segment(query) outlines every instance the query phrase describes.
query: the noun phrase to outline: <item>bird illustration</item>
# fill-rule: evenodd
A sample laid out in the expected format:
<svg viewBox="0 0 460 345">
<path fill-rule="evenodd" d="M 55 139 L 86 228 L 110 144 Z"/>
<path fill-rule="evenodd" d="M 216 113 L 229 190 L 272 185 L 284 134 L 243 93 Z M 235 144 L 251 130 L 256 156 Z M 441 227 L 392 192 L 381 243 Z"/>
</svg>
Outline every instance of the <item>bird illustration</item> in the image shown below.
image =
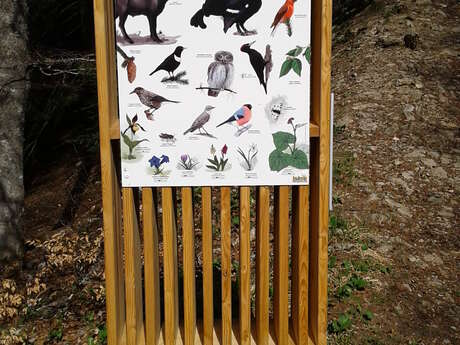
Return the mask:
<svg viewBox="0 0 460 345">
<path fill-rule="evenodd" d="M 209 88 L 208 95 L 213 97 L 217 97 L 221 90 L 229 89 L 233 81 L 234 75 L 233 55 L 227 51 L 218 51 L 214 56 L 215 61 L 210 64 L 208 68 L 208 82 Z"/>
<path fill-rule="evenodd" d="M 181 102 L 169 100 L 161 96 L 147 90 L 141 87 L 137 87 L 129 94 L 136 94 L 142 104 L 149 108 L 145 112 L 148 119 L 153 121 L 153 113 L 161 107 L 163 102 L 178 103 Z"/>
<path fill-rule="evenodd" d="M 184 135 L 195 132 L 197 129 L 201 135 L 202 134 L 202 130 L 204 131 L 206 135 L 211 136 L 204 128 L 204 125 L 208 122 L 209 122 L 211 114 L 210 113 L 215 107 L 208 105 L 207 105 L 204 110 L 195 120 L 192 124 L 189 129 L 184 132 Z"/>
<path fill-rule="evenodd" d="M 251 120 L 252 116 L 252 105 L 250 104 L 245 104 L 240 108 L 230 117 L 225 121 L 220 124 L 215 128 L 217 128 L 225 124 L 229 124 L 236 123 L 236 124 L 239 128 L 237 135 L 240 135 L 244 130 L 249 128 L 244 126 Z"/>
<path fill-rule="evenodd" d="M 267 93 L 267 83 L 272 67 L 272 60 L 270 44 L 266 46 L 266 51 L 265 58 L 257 51 L 250 47 L 256 42 L 244 44 L 240 49 L 241 51 L 249 55 L 250 62 L 258 78 L 260 83 L 264 88 L 266 95 Z"/>
<path fill-rule="evenodd" d="M 271 26 L 273 29 L 271 34 L 273 36 L 276 29 L 280 23 L 284 23 L 287 27 L 288 31 L 288 36 L 292 36 L 292 29 L 290 20 L 293 14 L 294 10 L 294 2 L 297 0 L 285 0 L 285 4 L 281 7 L 277 13 Z"/>
<path fill-rule="evenodd" d="M 145 132 L 145 129 L 137 122 L 138 120 L 138 115 L 136 114 L 131 120 L 128 115 L 126 115 L 126 119 L 128 124 L 128 126 L 123 133 L 124 135 L 129 130 L 131 130 L 132 135 L 135 135 L 137 131 L 141 130 Z"/>
<path fill-rule="evenodd" d="M 174 52 L 167 57 L 154 71 L 149 74 L 151 76 L 155 73 L 162 70 L 168 72 L 168 73 L 170 77 L 174 77 L 174 72 L 179 66 L 181 62 L 181 57 L 182 53 L 185 48 L 182 46 L 178 46 L 174 51 Z"/>
<path fill-rule="evenodd" d="M 204 17 L 215 16 L 219 16 L 223 18 L 224 24 L 224 29 L 225 34 L 235 23 L 239 34 L 242 35 L 254 34 L 256 32 L 251 32 L 244 27 L 245 22 L 259 11 L 262 4 L 262 0 L 206 0 L 201 9 L 197 11 L 191 19 L 190 24 L 195 27 L 200 27 L 204 30 L 207 26 L 204 22 Z"/>
</svg>

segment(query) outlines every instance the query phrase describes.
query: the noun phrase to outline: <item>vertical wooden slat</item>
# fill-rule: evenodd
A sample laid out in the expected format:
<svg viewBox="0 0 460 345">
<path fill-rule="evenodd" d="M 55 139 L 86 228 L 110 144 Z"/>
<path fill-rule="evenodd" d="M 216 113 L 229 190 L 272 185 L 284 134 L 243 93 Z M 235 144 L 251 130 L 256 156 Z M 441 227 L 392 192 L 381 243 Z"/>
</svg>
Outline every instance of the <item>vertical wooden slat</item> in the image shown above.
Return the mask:
<svg viewBox="0 0 460 345">
<path fill-rule="evenodd" d="M 135 209 L 133 192 L 133 188 L 123 188 L 123 212 L 124 232 L 125 254 L 126 306 L 127 340 L 127 345 L 141 345 L 145 344 L 143 312 L 142 283 L 141 251 L 137 215 Z"/>
<path fill-rule="evenodd" d="M 157 345 L 160 334 L 161 327 L 160 312 L 160 296 L 159 273 L 158 238 L 158 228 L 153 192 L 152 188 L 142 188 L 142 195 L 143 217 L 144 247 L 144 266 L 145 304 L 145 311 L 146 345 Z"/>
<path fill-rule="evenodd" d="M 289 321 L 289 304 L 288 300 L 289 280 L 289 194 L 289 187 L 285 186 L 275 187 L 275 228 L 274 257 L 275 261 L 274 266 L 274 315 L 275 333 L 278 345 L 288 345 Z"/>
<path fill-rule="evenodd" d="M 308 344 L 308 237 L 309 233 L 308 222 L 308 196 L 309 190 L 308 186 L 298 186 L 293 188 L 293 218 L 292 245 L 292 293 L 291 306 L 294 337 L 296 344 L 300 345 L 304 345 Z"/>
<path fill-rule="evenodd" d="M 212 216 L 212 202 L 211 187 L 202 187 L 202 249 L 203 261 L 202 265 L 203 273 L 203 323 L 203 333 L 204 345 L 212 345 L 213 343 L 214 322 L 213 321 L 214 317 L 213 312 L 214 307 L 213 304 L 213 261 Z"/>
<path fill-rule="evenodd" d="M 172 188 L 162 188 L 162 201 L 163 223 L 163 238 L 164 272 L 164 303 L 165 323 L 164 327 L 165 331 L 165 340 L 166 344 L 175 344 L 178 330 L 178 319 L 179 315 L 178 296 L 178 278 L 177 255 L 177 233 L 174 206 L 172 195 Z"/>
<path fill-rule="evenodd" d="M 268 345 L 269 317 L 269 239 L 270 213 L 269 209 L 270 205 L 270 191 L 268 187 L 259 187 L 257 195 L 257 222 L 256 245 L 256 330 L 257 344 L 264 345 Z"/>
<path fill-rule="evenodd" d="M 239 274 L 240 275 L 239 280 L 239 325 L 240 345 L 249 345 L 251 342 L 251 312 L 250 289 L 250 206 L 250 187 L 240 187 L 240 245 L 239 249 L 240 253 Z"/>
<path fill-rule="evenodd" d="M 222 345 L 230 345 L 232 338 L 232 312 L 231 308 L 232 304 L 231 287 L 231 215 L 230 192 L 230 187 L 221 187 L 221 253 L 222 257 L 221 259 L 222 281 Z"/>
<path fill-rule="evenodd" d="M 125 297 L 122 256 L 121 223 L 121 193 L 119 189 L 117 176 L 111 148 L 110 134 L 111 116 L 116 116 L 116 86 L 113 74 L 115 67 L 114 55 L 112 52 L 114 47 L 113 36 L 113 1 L 101 0 L 94 0 L 94 12 L 95 34 L 99 115 L 100 141 L 101 173 L 102 195 L 104 226 L 104 245 L 107 319 L 107 336 L 110 344 L 122 344 L 126 341 L 125 310 Z"/>
<path fill-rule="evenodd" d="M 189 186 L 182 188 L 182 218 L 183 254 L 184 290 L 184 345 L 192 345 L 195 343 L 196 327 L 196 306 L 195 283 L 195 240 L 192 197 L 192 190 Z"/>
</svg>

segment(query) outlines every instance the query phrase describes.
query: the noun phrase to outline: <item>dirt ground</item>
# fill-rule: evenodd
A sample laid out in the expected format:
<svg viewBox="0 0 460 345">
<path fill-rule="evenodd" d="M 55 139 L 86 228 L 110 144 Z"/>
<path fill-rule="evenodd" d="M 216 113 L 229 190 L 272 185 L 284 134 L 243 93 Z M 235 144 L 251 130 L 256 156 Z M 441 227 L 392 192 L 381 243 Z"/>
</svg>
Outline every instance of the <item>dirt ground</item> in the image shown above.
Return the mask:
<svg viewBox="0 0 460 345">
<path fill-rule="evenodd" d="M 333 89 L 335 93 L 334 210 L 331 215 L 329 255 L 329 344 L 460 344 L 459 238 L 460 134 L 459 80 L 460 6 L 458 1 L 422 0 L 402 1 L 378 1 L 352 19 L 333 30 Z M 0 344 L 102 344 L 106 342 L 102 228 L 99 167 L 97 154 L 79 154 L 74 147 L 61 147 L 52 165 L 36 170 L 27 190 L 25 206 L 25 257 L 23 263 L 0 268 Z"/>
</svg>

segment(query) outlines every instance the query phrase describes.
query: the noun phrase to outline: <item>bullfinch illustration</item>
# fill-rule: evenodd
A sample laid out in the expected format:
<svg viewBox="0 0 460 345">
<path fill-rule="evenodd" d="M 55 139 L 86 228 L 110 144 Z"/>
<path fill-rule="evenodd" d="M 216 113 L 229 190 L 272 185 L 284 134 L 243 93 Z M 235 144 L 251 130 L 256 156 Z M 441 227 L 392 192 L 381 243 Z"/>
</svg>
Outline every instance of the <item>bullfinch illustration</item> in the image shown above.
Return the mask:
<svg viewBox="0 0 460 345">
<path fill-rule="evenodd" d="M 225 124 L 231 124 L 235 123 L 238 127 L 239 128 L 237 133 L 235 134 L 238 136 L 242 134 L 245 131 L 249 129 L 248 122 L 251 120 L 252 116 L 252 105 L 250 104 L 245 104 L 240 108 L 230 117 L 225 121 L 218 125 L 216 128 L 223 126 Z"/>
</svg>

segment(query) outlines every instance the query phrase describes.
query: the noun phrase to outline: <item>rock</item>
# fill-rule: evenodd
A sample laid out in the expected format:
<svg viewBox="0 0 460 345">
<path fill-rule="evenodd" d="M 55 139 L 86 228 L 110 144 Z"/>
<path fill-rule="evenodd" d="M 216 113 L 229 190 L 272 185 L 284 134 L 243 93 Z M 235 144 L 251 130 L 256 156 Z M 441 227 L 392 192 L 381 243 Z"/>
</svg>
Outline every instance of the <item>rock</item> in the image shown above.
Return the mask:
<svg viewBox="0 0 460 345">
<path fill-rule="evenodd" d="M 406 155 L 407 158 L 421 158 L 425 157 L 426 151 L 424 149 L 420 148 L 418 149 L 416 149 L 411 152 L 407 154 Z"/>
<path fill-rule="evenodd" d="M 435 254 L 434 253 L 432 254 L 425 254 L 423 258 L 425 262 L 436 265 L 443 265 L 443 262 L 441 258 Z"/>
<path fill-rule="evenodd" d="M 431 175 L 434 177 L 441 178 L 439 179 L 444 179 L 448 177 L 447 173 L 442 167 L 438 167 L 431 170 Z"/>
<path fill-rule="evenodd" d="M 428 158 L 423 158 L 422 161 L 423 164 L 430 168 L 436 167 L 437 166 L 436 162 L 432 159 Z"/>
</svg>

